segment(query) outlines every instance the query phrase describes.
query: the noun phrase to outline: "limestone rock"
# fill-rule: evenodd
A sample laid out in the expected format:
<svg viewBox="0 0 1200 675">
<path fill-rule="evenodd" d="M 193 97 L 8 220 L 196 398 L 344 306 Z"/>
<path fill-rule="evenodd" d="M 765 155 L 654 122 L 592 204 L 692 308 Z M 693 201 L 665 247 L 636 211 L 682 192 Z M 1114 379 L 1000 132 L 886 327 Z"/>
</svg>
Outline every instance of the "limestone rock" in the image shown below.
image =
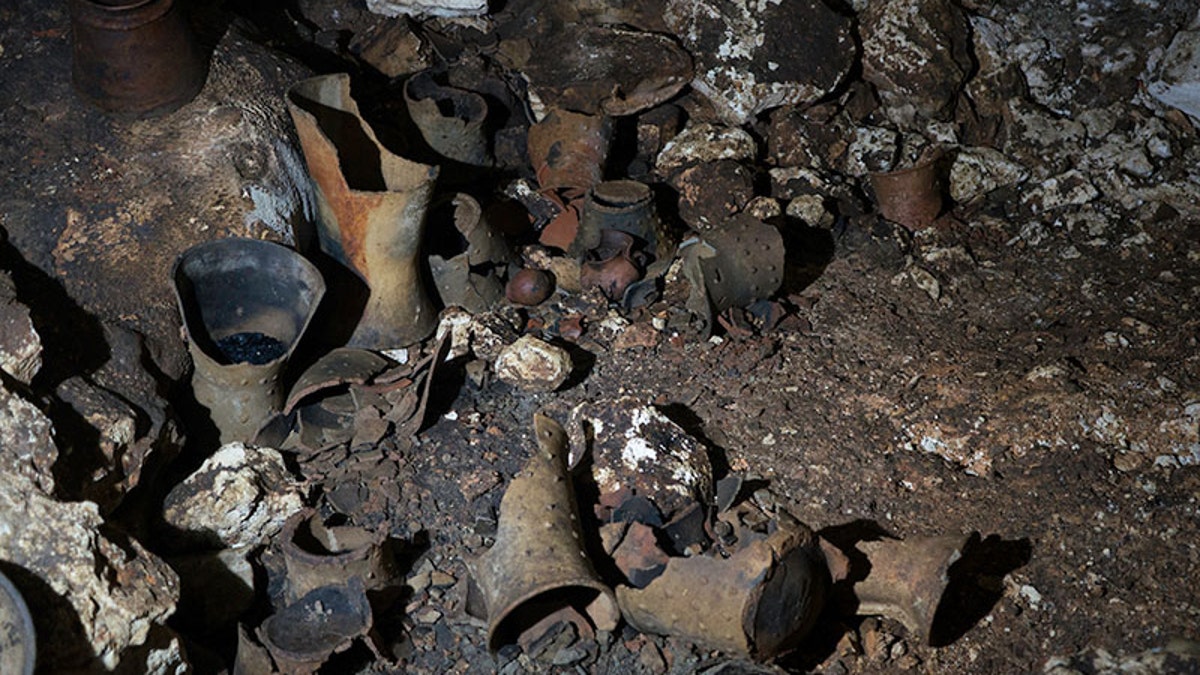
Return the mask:
<svg viewBox="0 0 1200 675">
<path fill-rule="evenodd" d="M 572 371 L 572 362 L 566 350 L 538 339 L 532 336 L 526 335 L 501 350 L 495 362 L 495 373 L 500 380 L 523 390 L 535 392 L 546 392 L 553 391 L 563 384 Z"/>
<path fill-rule="evenodd" d="M 723 119 L 736 125 L 746 122 L 759 113 L 783 105 L 811 102 L 832 91 L 851 68 L 856 56 L 850 21 L 819 0 L 670 0 L 663 18 L 696 60 L 693 87 L 713 101 Z"/>
<path fill-rule="evenodd" d="M 665 520 L 697 501 L 705 505 L 711 500 L 714 488 L 711 465 L 703 445 L 653 406 L 632 397 L 624 397 L 614 400 L 584 403 L 574 408 L 567 428 L 571 438 L 571 466 L 581 461 L 584 450 L 591 453 L 590 462 L 599 493 L 599 504 L 612 508 L 632 497 L 642 497 L 654 504 Z"/>
<path fill-rule="evenodd" d="M 695 164 L 715 162 L 722 160 L 753 160 L 756 155 L 756 145 L 752 136 L 741 128 L 710 124 L 697 124 L 688 127 L 666 144 L 656 160 L 656 169 L 659 174 L 668 176 L 682 168 Z"/>
<path fill-rule="evenodd" d="M 61 672 L 75 668 L 93 668 L 93 659 L 102 667 L 112 671 L 122 660 L 123 652 L 144 643 L 153 628 L 159 627 L 173 612 L 178 598 L 178 576 L 167 564 L 144 549 L 137 541 L 105 527 L 98 507 L 89 501 L 62 503 L 47 496 L 22 477 L 0 472 L 0 559 L 20 567 L 39 581 L 15 579 L 33 612 L 39 646 L 39 667 L 49 672 Z"/>
<path fill-rule="evenodd" d="M 444 17 L 482 16 L 488 13 L 488 4 L 486 0 L 366 0 L 367 8 L 372 12 L 386 16 L 395 17 L 406 15 L 417 17 L 435 16 Z"/>
<path fill-rule="evenodd" d="M 42 349 L 40 337 L 33 326 L 28 308 L 17 299 L 15 286 L 10 276 L 5 273 L 0 273 L 0 369 L 19 381 L 28 385 L 40 368 Z"/>
<path fill-rule="evenodd" d="M 0 382 L 0 474 L 22 482 L 46 495 L 52 494 L 55 488 L 53 468 L 58 458 L 58 451 L 53 439 L 54 430 L 50 421 L 37 406 L 6 388 Z"/>
<path fill-rule="evenodd" d="M 57 387 L 58 398 L 77 414 L 82 426 L 77 429 L 60 429 L 60 446 L 65 449 L 64 465 L 59 472 L 60 488 L 72 496 L 96 502 L 103 513 L 110 513 L 127 493 L 141 482 L 144 468 L 152 456 L 165 463 L 178 453 L 182 445 L 182 435 L 166 401 L 157 394 L 157 383 L 142 363 L 148 360 L 141 336 L 129 330 L 107 325 L 103 327 L 110 358 L 89 378 L 71 377 Z"/>
<path fill-rule="evenodd" d="M 949 183 L 949 191 L 952 198 L 959 203 L 967 203 L 979 198 L 1001 187 L 1016 184 L 1026 179 L 1030 173 L 1023 166 L 1009 159 L 997 150 L 984 147 L 962 147 L 955 152 L 950 170 Z"/>
<path fill-rule="evenodd" d="M 1159 66 L 1156 78 L 1147 84 L 1147 91 L 1163 104 L 1177 108 L 1188 114 L 1195 120 L 1200 121 L 1200 25 L 1196 25 L 1193 29 L 1178 31 L 1168 47 Z M 1199 14 L 1195 23 L 1200 24 L 1200 15 Z"/>
<path fill-rule="evenodd" d="M 303 507 L 302 487 L 289 475 L 281 454 L 272 448 L 260 448 L 233 442 L 222 447 L 202 464 L 200 468 L 171 491 L 164 502 L 164 519 L 172 526 L 190 534 L 200 542 L 211 546 L 236 548 L 258 544 L 281 531 L 287 519 Z"/>
<path fill-rule="evenodd" d="M 917 115 L 930 119 L 946 120 L 952 116 L 957 96 L 972 66 L 968 46 L 969 26 L 964 12 L 949 0 L 899 0 L 892 2 L 872 2 L 860 16 L 860 32 L 863 44 L 863 77 L 876 87 L 891 119 L 898 124 L 911 125 Z"/>
</svg>

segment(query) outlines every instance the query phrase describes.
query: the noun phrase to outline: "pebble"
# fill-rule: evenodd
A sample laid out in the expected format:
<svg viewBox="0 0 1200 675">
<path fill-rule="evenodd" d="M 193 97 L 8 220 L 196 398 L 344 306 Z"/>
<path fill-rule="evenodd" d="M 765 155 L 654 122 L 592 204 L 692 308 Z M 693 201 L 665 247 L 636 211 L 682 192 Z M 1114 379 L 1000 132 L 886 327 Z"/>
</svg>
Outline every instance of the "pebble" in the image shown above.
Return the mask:
<svg viewBox="0 0 1200 675">
<path fill-rule="evenodd" d="M 441 619 L 442 613 L 435 608 L 426 606 L 418 610 L 412 615 L 415 620 L 423 624 L 431 624 L 435 623 Z"/>
</svg>

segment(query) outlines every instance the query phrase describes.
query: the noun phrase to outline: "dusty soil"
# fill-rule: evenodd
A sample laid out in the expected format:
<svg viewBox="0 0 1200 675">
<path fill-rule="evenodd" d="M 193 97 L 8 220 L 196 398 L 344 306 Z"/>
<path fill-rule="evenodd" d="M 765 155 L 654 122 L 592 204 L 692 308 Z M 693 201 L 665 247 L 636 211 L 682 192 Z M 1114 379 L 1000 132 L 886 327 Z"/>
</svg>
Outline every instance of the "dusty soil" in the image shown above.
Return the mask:
<svg viewBox="0 0 1200 675">
<path fill-rule="evenodd" d="M 718 473 L 741 472 L 758 480 L 760 504 L 789 511 L 837 543 L 851 544 L 870 532 L 905 537 L 977 532 L 954 575 L 952 618 L 930 646 L 893 621 L 826 614 L 805 647 L 773 667 L 790 672 L 1036 672 L 1066 663 L 1087 673 L 1123 663 L 1168 670 L 1190 665 L 1154 666 L 1152 650 L 1199 637 L 1200 603 L 1193 581 L 1200 572 L 1200 350 L 1200 318 L 1200 223 L 1173 209 L 1107 210 L 1101 227 L 1063 215 L 1037 217 L 1005 205 L 1015 194 L 955 214 L 942 229 L 912 234 L 870 216 L 841 219 L 829 230 L 794 224 L 786 234 L 793 273 L 779 297 L 791 311 L 776 329 L 760 334 L 679 339 L 650 325 L 669 309 L 661 303 L 610 321 L 608 307 L 584 307 L 590 330 L 574 353 L 579 370 L 562 391 L 530 395 L 491 379 L 473 381 L 458 361 L 445 369 L 431 405 L 431 422 L 410 448 L 389 447 L 399 499 L 394 528 L 409 540 L 413 575 L 435 569 L 451 576 L 450 583 L 419 587 L 376 622 L 391 622 L 402 672 L 514 672 L 539 666 L 510 652 L 487 653 L 483 625 L 463 612 L 465 560 L 486 550 L 502 491 L 533 447 L 529 420 L 537 409 L 562 419 L 577 405 L 629 395 L 651 402 L 708 446 Z M 67 218 L 42 223 L 31 217 L 65 185 L 81 193 L 99 159 L 105 138 L 46 137 L 40 117 L 80 115 L 102 126 L 99 116 L 68 97 L 66 23 L 62 12 L 8 6 L 0 8 L 5 73 L 35 73 L 15 60 L 42 60 L 39 83 L 4 103 L 2 225 L 9 233 L 3 266 L 18 269 L 28 305 L 49 302 L 117 322 L 132 309 L 119 300 L 92 303 L 64 290 L 88 285 L 87 266 L 72 266 L 64 280 L 53 251 Z M 756 668 L 679 640 L 620 630 L 601 639 L 597 652 L 555 667 L 567 672 L 757 672 Z M 133 321 L 161 341 L 173 341 L 170 298 L 158 293 L 160 321 Z M 228 639 L 200 634 L 194 654 L 231 649 Z M 564 310 L 557 301 L 531 313 L 551 326 Z M 341 657 L 340 668 L 371 661 L 358 647 Z M 617 338 L 632 329 L 652 336 L 647 345 Z M 142 259 L 146 270 L 165 271 L 164 258 Z M 91 364 L 80 359 L 56 367 L 85 371 Z M 197 658 L 200 672 L 217 660 Z"/>
</svg>

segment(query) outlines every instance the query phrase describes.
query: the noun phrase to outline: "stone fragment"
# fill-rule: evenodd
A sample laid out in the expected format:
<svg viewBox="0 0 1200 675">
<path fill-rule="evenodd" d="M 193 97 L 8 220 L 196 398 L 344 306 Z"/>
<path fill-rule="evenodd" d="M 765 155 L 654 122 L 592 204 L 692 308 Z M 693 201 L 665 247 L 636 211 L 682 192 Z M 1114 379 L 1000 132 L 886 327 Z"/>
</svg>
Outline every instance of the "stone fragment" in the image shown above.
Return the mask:
<svg viewBox="0 0 1200 675">
<path fill-rule="evenodd" d="M 750 134 L 741 128 L 710 124 L 697 124 L 686 128 L 665 145 L 656 162 L 656 171 L 663 176 L 669 176 L 680 169 L 690 165 L 725 160 L 749 161 L 754 159 L 757 153 L 755 141 Z"/>
<path fill-rule="evenodd" d="M 825 201 L 820 195 L 811 194 L 798 196 L 788 202 L 785 211 L 787 216 L 801 220 L 807 225 L 811 227 L 827 228 L 833 225 L 835 216 L 825 207 Z"/>
<path fill-rule="evenodd" d="M 753 176 L 745 166 L 733 160 L 719 160 L 715 162 L 697 164 L 684 169 L 670 181 L 679 193 L 679 215 L 688 225 L 700 231 L 712 227 L 744 209 L 754 195 Z"/>
<path fill-rule="evenodd" d="M 53 436 L 54 430 L 50 421 L 35 405 L 8 389 L 0 381 L 0 475 L 18 479 L 46 495 L 52 494 L 55 489 L 55 479 L 53 469 L 59 455 Z"/>
<path fill-rule="evenodd" d="M 500 380 L 525 391 L 538 392 L 554 391 L 565 382 L 572 369 L 571 359 L 566 350 L 529 335 L 524 335 L 515 342 L 502 349 L 495 362 L 495 374 Z"/>
<path fill-rule="evenodd" d="M 41 582 L 21 588 L 32 611 L 39 644 L 46 645 L 39 653 L 39 668 L 49 672 L 113 670 L 122 662 L 124 652 L 145 642 L 149 634 L 173 613 L 178 599 L 178 576 L 167 564 L 144 549 L 137 541 L 112 531 L 100 531 L 105 524 L 95 503 L 85 501 L 64 503 L 46 496 L 24 477 L 0 472 L 0 559 L 25 570 Z"/>
<path fill-rule="evenodd" d="M 375 25 L 365 33 L 357 36 L 350 44 L 350 50 L 371 66 L 389 78 L 393 78 L 423 70 L 430 65 L 430 59 L 424 44 L 420 38 L 406 21 L 383 21 Z"/>
<path fill-rule="evenodd" d="M 613 400 L 587 402 L 576 407 L 572 412 L 568 429 L 571 436 L 571 466 L 579 463 L 585 450 L 591 453 L 590 462 L 599 493 L 599 509 L 613 509 L 632 497 L 641 497 L 650 501 L 660 512 L 664 521 L 696 502 L 710 503 L 713 492 L 712 468 L 703 445 L 652 405 L 631 397 Z"/>
<path fill-rule="evenodd" d="M 949 177 L 949 189 L 951 197 L 955 202 L 962 204 L 968 203 L 982 197 L 996 189 L 1021 182 L 1028 178 L 1029 172 L 1021 165 L 1009 159 L 1002 153 L 991 148 L 981 147 L 963 147 L 954 152 Z"/>
<path fill-rule="evenodd" d="M 667 101 L 684 88 L 692 77 L 692 62 L 689 54 L 670 37 L 656 33 L 627 30 L 615 27 L 580 24 L 569 24 L 560 30 L 546 32 L 533 42 L 530 57 L 519 69 L 530 84 L 531 105 L 540 120 L 542 110 L 561 109 L 595 115 L 625 116 L 651 108 Z"/>
<path fill-rule="evenodd" d="M 171 491 L 164 502 L 164 521 L 206 545 L 233 548 L 258 544 L 281 531 L 287 519 L 303 507 L 303 489 L 289 474 L 281 453 L 271 448 L 248 446 L 236 441 L 222 447 L 202 464 L 200 468 Z"/>
<path fill-rule="evenodd" d="M 1191 116 L 1196 121 L 1200 121 L 1200 15 L 1189 30 L 1180 30 L 1172 40 L 1157 69 L 1156 77 L 1147 84 L 1147 91 L 1163 104 L 1179 109 Z"/>
<path fill-rule="evenodd" d="M 390 17 L 397 17 L 406 15 L 416 17 L 426 17 L 430 16 L 449 17 L 481 16 L 487 14 L 488 9 L 487 0 L 366 0 L 367 8 L 372 12 Z"/>
<path fill-rule="evenodd" d="M 918 115 L 927 119 L 947 120 L 952 116 L 956 99 L 972 66 L 968 44 L 969 26 L 964 12 L 949 0 L 899 0 L 891 2 L 872 2 L 860 16 L 859 27 L 863 45 L 863 77 L 876 87 L 889 118 L 898 124 L 910 126 Z"/>
<path fill-rule="evenodd" d="M 864 177 L 869 173 L 893 170 L 900 153 L 902 140 L 899 134 L 893 130 L 881 127 L 859 127 L 853 130 L 854 135 L 843 159 L 843 171 L 851 176 Z"/>
<path fill-rule="evenodd" d="M 851 68 L 856 56 L 850 20 L 819 0 L 785 0 L 773 2 L 758 2 L 751 0 L 669 0 L 663 20 L 696 58 L 696 74 L 691 86 L 713 101 L 723 119 L 732 124 L 745 123 L 761 112 L 783 105 L 811 102 L 832 91 Z"/>
<path fill-rule="evenodd" d="M 1048 211 L 1072 205 L 1076 206 L 1086 204 L 1099 197 L 1099 191 L 1080 171 L 1073 169 L 1049 178 L 1026 192 L 1022 202 L 1036 212 Z"/>
<path fill-rule="evenodd" d="M 29 308 L 18 300 L 14 283 L 8 273 L 0 273 L 0 369 L 22 383 L 29 384 L 40 368 L 42 350 L 40 337 L 34 328 L 30 317 Z"/>
</svg>

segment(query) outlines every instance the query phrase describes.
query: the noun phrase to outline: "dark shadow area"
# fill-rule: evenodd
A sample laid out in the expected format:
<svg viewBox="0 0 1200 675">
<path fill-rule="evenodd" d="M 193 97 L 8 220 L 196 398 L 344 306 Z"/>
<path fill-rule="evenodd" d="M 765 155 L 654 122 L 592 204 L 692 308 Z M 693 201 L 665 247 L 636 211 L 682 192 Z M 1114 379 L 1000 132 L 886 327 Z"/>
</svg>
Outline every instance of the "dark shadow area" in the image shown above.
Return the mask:
<svg viewBox="0 0 1200 675">
<path fill-rule="evenodd" d="M 309 366 L 333 349 L 347 344 L 359 324 L 370 296 L 370 290 L 366 282 L 353 270 L 331 255 L 324 252 L 330 248 L 324 243 L 321 248 L 314 247 L 302 253 L 318 270 L 325 281 L 326 289 L 325 294 L 290 360 L 287 372 L 292 378 L 297 377 Z M 286 386 L 290 388 L 292 381 L 285 380 Z"/>
<path fill-rule="evenodd" d="M 994 534 L 982 539 L 976 533 L 963 548 L 962 557 L 948 570 L 949 582 L 936 616 L 929 642 L 932 647 L 946 646 L 958 640 L 987 615 L 1004 595 L 1003 577 L 1030 563 L 1033 543 L 1027 538 L 1007 541 Z"/>
<path fill-rule="evenodd" d="M 73 376 L 89 374 L 104 364 L 110 357 L 109 350 L 100 321 L 86 311 L 69 296 L 60 282 L 25 259 L 7 239 L 7 234 L 0 230 L 0 268 L 10 273 L 15 285 L 18 298 L 28 306 L 32 323 L 42 342 L 42 367 L 32 381 L 33 392 L 39 395 L 51 395 L 60 383 Z"/>
<path fill-rule="evenodd" d="M 780 293 L 784 295 L 798 293 L 818 279 L 834 257 L 835 249 L 833 232 L 827 229 L 809 226 L 801 221 L 788 221 L 779 228 L 786 252 L 784 273 Z"/>
<path fill-rule="evenodd" d="M 571 358 L 572 370 L 568 377 L 557 391 L 563 391 L 581 384 L 589 377 L 595 365 L 597 358 L 595 354 L 574 343 L 557 339 L 550 342 L 555 345 L 566 350 Z"/>
</svg>

